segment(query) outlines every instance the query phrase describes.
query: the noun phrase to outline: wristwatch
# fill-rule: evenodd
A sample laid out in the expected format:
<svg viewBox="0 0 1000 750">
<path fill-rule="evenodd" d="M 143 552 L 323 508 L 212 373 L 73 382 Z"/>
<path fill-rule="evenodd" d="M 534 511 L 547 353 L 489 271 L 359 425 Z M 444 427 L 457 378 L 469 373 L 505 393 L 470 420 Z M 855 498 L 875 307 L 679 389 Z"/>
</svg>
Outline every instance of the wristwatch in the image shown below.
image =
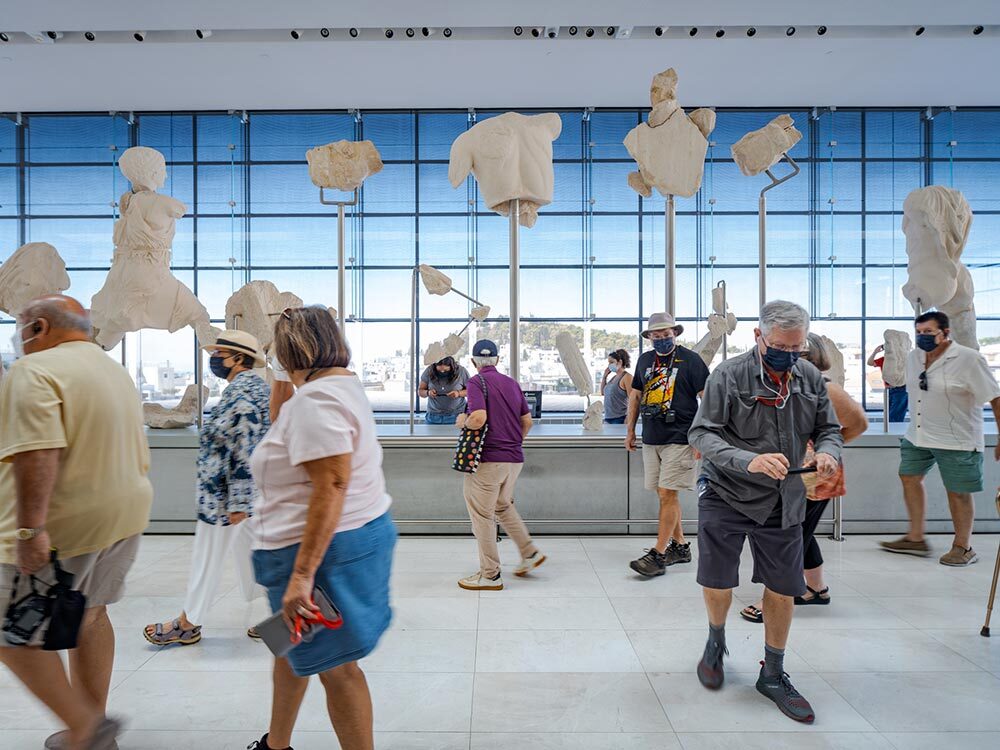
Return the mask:
<svg viewBox="0 0 1000 750">
<path fill-rule="evenodd" d="M 15 538 L 19 541 L 28 541 L 36 537 L 45 530 L 43 526 L 38 528 L 18 528 L 15 532 Z"/>
</svg>

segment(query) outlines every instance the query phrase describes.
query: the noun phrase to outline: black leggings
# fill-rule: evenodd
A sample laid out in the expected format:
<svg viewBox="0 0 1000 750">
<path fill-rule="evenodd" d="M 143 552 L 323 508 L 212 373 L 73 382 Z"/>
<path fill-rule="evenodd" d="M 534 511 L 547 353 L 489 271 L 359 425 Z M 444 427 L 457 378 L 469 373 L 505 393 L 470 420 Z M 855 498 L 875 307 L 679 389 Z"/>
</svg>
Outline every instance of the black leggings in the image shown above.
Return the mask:
<svg viewBox="0 0 1000 750">
<path fill-rule="evenodd" d="M 815 537 L 815 532 L 818 524 L 825 512 L 830 500 L 815 501 L 807 500 L 805 517 L 802 523 L 803 545 L 803 569 L 810 570 L 820 567 L 823 563 L 823 559 L 819 545 Z"/>
</svg>

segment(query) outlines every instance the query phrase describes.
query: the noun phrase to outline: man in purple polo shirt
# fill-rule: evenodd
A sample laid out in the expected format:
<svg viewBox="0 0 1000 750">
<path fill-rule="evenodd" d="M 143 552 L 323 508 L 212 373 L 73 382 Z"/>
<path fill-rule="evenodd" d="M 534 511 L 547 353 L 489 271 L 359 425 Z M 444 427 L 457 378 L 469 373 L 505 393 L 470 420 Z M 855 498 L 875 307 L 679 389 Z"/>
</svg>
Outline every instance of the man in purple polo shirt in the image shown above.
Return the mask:
<svg viewBox="0 0 1000 750">
<path fill-rule="evenodd" d="M 480 340 L 473 346 L 472 361 L 479 374 L 467 382 L 467 412 L 459 417 L 458 426 L 477 429 L 488 423 L 481 463 L 475 473 L 467 474 L 464 483 L 464 494 L 474 533 L 479 546 L 480 570 L 458 581 L 459 587 L 469 590 L 503 590 L 497 539 L 497 521 L 517 545 L 522 559 L 513 574 L 523 576 L 543 563 L 546 558 L 535 546 L 523 521 L 514 506 L 514 487 L 524 463 L 523 440 L 533 426 L 530 410 L 518 383 L 497 371 L 496 366 L 499 360 L 497 345 L 490 340 Z"/>
</svg>

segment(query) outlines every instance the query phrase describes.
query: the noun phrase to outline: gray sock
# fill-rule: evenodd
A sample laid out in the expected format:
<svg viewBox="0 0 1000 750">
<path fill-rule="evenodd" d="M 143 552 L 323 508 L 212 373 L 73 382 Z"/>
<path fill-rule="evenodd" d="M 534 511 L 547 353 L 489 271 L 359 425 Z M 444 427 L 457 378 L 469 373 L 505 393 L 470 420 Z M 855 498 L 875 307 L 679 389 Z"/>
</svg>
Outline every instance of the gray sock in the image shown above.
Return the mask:
<svg viewBox="0 0 1000 750">
<path fill-rule="evenodd" d="M 783 665 L 785 650 L 773 648 L 769 645 L 765 645 L 765 659 L 763 667 L 763 673 L 769 677 L 775 677 L 779 676 L 784 672 Z"/>
<path fill-rule="evenodd" d="M 709 628 L 709 642 L 717 641 L 724 649 L 726 644 L 725 629 L 725 624 L 717 626 L 710 623 Z"/>
</svg>

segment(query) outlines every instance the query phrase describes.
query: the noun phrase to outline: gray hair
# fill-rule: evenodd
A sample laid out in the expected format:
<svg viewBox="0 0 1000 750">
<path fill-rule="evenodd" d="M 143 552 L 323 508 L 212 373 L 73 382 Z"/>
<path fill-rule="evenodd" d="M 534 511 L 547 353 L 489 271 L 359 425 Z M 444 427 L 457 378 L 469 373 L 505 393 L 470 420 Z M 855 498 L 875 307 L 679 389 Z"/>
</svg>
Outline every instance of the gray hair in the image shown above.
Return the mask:
<svg viewBox="0 0 1000 750">
<path fill-rule="evenodd" d="M 90 336 L 92 332 L 89 312 L 79 314 L 67 309 L 62 300 L 42 299 L 28 303 L 20 312 L 18 317 L 21 322 L 29 322 L 39 319 L 46 319 L 52 329 L 71 331 L 84 333 Z"/>
<path fill-rule="evenodd" d="M 783 300 L 776 300 L 767 303 L 761 308 L 760 313 L 759 325 L 762 332 L 767 336 L 774 327 L 783 330 L 800 330 L 809 331 L 810 315 L 806 309 L 795 303 Z"/>
<path fill-rule="evenodd" d="M 473 357 L 472 360 L 473 364 L 478 368 L 486 367 L 489 366 L 496 367 L 500 357 Z"/>
</svg>

